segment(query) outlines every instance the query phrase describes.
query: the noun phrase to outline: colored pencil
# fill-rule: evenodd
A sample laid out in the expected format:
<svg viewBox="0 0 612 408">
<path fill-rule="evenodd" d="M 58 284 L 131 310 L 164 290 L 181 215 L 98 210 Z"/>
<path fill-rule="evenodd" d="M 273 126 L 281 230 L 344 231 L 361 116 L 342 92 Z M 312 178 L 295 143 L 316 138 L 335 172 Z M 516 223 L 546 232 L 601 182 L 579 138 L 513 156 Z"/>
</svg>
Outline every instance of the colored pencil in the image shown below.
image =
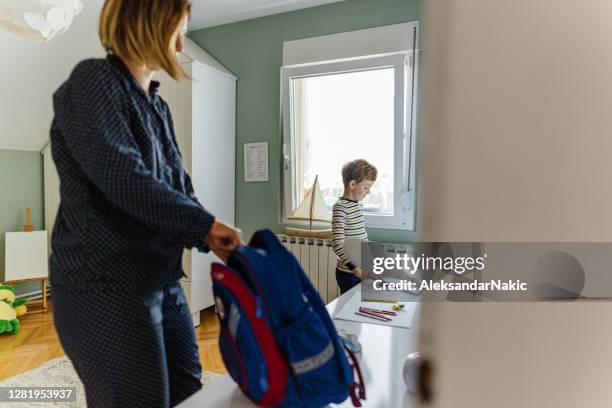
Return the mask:
<svg viewBox="0 0 612 408">
<path fill-rule="evenodd" d="M 377 320 L 386 322 L 389 321 L 390 321 L 390 319 L 382 318 L 382 317 L 369 314 L 366 314 L 362 312 L 355 312 L 356 315 L 360 315 L 361 316 L 366 317 Z"/>
<path fill-rule="evenodd" d="M 363 310 L 359 310 L 359 313 L 361 313 L 378 318 L 384 321 L 390 321 L 393 320 L 383 315 L 372 312 L 365 311 Z"/>
<path fill-rule="evenodd" d="M 362 311 L 366 311 L 383 314 L 385 315 L 396 316 L 397 314 L 396 312 L 383 310 L 360 307 L 361 312 Z"/>
</svg>

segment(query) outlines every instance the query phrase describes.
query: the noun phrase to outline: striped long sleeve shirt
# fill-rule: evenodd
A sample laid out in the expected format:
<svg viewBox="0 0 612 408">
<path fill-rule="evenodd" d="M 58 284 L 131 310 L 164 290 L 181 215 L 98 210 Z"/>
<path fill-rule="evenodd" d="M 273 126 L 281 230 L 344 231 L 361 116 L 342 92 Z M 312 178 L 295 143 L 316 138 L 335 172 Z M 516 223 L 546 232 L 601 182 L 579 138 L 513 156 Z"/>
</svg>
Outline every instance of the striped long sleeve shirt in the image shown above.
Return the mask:
<svg viewBox="0 0 612 408">
<path fill-rule="evenodd" d="M 357 201 L 340 197 L 333 206 L 332 221 L 332 247 L 338 258 L 338 269 L 343 272 L 351 273 L 355 266 L 349 260 L 344 251 L 344 243 L 346 238 L 355 238 L 365 240 L 367 239 L 367 234 L 364 223 L 364 213 L 362 205 Z"/>
</svg>

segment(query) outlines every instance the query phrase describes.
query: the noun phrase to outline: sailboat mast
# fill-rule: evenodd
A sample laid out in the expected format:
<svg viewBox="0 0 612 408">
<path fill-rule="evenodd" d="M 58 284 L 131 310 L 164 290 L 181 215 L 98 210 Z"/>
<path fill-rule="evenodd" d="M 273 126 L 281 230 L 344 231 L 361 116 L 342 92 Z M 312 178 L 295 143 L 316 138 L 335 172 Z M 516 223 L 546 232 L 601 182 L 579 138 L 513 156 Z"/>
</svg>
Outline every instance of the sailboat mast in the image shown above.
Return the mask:
<svg viewBox="0 0 612 408">
<path fill-rule="evenodd" d="M 309 219 L 310 225 L 309 229 L 312 230 L 313 217 L 315 198 L 316 191 L 315 187 L 317 183 L 318 179 L 318 175 L 316 175 L 314 183 L 312 189 L 312 194 L 310 206 L 310 210 Z"/>
</svg>

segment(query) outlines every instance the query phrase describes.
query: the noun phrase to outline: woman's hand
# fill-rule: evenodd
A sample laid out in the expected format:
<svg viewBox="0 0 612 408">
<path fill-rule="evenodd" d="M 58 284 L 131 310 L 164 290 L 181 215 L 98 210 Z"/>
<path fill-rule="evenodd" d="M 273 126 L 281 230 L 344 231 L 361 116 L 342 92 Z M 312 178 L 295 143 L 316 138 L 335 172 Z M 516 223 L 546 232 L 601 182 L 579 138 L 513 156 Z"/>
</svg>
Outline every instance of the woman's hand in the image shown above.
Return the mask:
<svg viewBox="0 0 612 408">
<path fill-rule="evenodd" d="M 363 270 L 359 267 L 357 267 L 353 269 L 352 272 L 354 275 L 361 279 L 363 279 Z"/>
<path fill-rule="evenodd" d="M 241 235 L 241 231 L 237 229 L 218 221 L 215 221 L 212 226 L 208 234 L 204 239 L 204 243 L 224 262 L 227 262 L 230 253 L 238 246 L 242 244 Z"/>
</svg>

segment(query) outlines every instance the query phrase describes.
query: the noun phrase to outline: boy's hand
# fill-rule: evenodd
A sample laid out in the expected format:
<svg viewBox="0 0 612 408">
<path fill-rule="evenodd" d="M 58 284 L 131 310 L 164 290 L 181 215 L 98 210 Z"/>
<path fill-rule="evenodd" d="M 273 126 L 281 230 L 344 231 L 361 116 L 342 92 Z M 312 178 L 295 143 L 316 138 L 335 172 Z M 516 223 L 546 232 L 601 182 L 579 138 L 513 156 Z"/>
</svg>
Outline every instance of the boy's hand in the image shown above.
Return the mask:
<svg viewBox="0 0 612 408">
<path fill-rule="evenodd" d="M 363 270 L 359 267 L 357 267 L 352 270 L 352 273 L 359 278 L 362 279 L 363 275 Z"/>
<path fill-rule="evenodd" d="M 218 221 L 215 221 L 212 226 L 208 234 L 204 239 L 204 243 L 224 262 L 227 262 L 230 253 L 238 246 L 242 244 L 241 235 L 241 231 L 237 229 Z"/>
</svg>

